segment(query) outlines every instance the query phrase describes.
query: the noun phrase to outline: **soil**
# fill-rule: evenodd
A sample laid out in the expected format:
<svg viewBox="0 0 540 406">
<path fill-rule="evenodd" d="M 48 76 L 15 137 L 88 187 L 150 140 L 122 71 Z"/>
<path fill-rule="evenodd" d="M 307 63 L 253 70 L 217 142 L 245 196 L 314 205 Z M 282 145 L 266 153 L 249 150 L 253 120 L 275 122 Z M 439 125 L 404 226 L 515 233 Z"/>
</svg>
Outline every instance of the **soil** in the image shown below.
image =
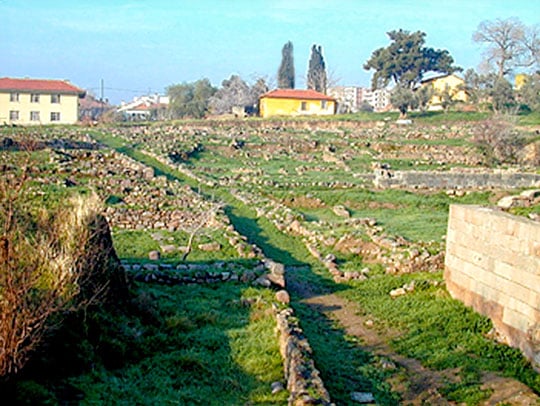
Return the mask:
<svg viewBox="0 0 540 406">
<path fill-rule="evenodd" d="M 389 382 L 395 392 L 399 393 L 402 399 L 402 404 L 409 405 L 424 405 L 428 404 L 445 405 L 452 405 L 456 404 L 447 400 L 440 393 L 441 388 L 451 382 L 456 382 L 458 378 L 458 370 L 433 370 L 426 368 L 416 359 L 408 358 L 396 353 L 388 344 L 399 332 L 375 326 L 369 317 L 361 315 L 361 310 L 356 303 L 352 302 L 333 293 L 314 291 L 312 287 L 303 283 L 299 283 L 293 276 L 294 272 L 289 272 L 287 279 L 288 289 L 297 296 L 314 311 L 339 324 L 348 335 L 357 337 L 361 339 L 363 349 L 391 362 L 396 365 L 399 372 L 393 375 Z M 489 399 L 480 404 L 489 406 L 502 405 L 519 406 L 540 405 L 540 398 L 529 388 L 520 382 L 513 379 L 490 373 L 483 377 L 483 389 L 489 389 L 493 391 Z"/>
</svg>

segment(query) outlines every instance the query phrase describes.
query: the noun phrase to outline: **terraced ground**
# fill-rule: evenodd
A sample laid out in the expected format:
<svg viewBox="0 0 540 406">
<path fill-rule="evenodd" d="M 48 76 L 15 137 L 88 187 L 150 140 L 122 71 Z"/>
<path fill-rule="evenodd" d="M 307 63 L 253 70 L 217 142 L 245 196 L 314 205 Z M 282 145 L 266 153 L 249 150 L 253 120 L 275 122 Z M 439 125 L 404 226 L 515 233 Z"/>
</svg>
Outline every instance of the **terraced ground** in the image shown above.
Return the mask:
<svg viewBox="0 0 540 406">
<path fill-rule="evenodd" d="M 518 352 L 493 341 L 490 322 L 450 298 L 441 279 L 448 207 L 453 202 L 490 204 L 511 190 L 481 190 L 447 194 L 445 190 L 377 190 L 372 186 L 373 168 L 383 165 L 421 170 L 482 167 L 483 157 L 471 141 L 476 123 L 467 121 L 397 127 L 388 121 L 368 122 L 323 120 L 307 121 L 255 121 L 193 122 L 98 128 L 55 128 L 44 131 L 4 130 L 4 137 L 33 137 L 45 140 L 62 139 L 101 145 L 98 149 L 49 148 L 35 153 L 37 180 L 46 196 L 78 189 L 96 188 L 106 203 L 106 212 L 111 220 L 116 249 L 127 268 L 134 272 L 152 270 L 149 251 L 161 251 L 160 266 L 164 272 L 233 272 L 239 275 L 256 272 L 261 254 L 286 265 L 286 279 L 293 306 L 313 350 L 313 357 L 333 401 L 339 405 L 356 404 L 350 395 L 355 392 L 372 393 L 377 404 L 537 404 L 540 379 Z M 271 315 L 272 295 L 268 289 L 234 282 L 219 285 L 170 287 L 135 281 L 135 299 L 131 312 L 96 316 L 95 333 L 104 339 L 88 338 L 88 348 L 105 347 L 111 356 L 85 354 L 95 365 L 45 382 L 32 375 L 23 384 L 35 383 L 46 396 L 81 400 L 92 405 L 103 401 L 104 393 L 121 403 L 236 404 L 286 404 L 287 391 L 271 394 L 270 383 L 283 379 Z M 173 214 L 180 220 L 173 228 L 159 220 Z M 393 298 L 389 292 L 402 287 L 407 294 Z M 153 168 L 154 176 L 144 176 L 146 168 Z M 103 322 L 117 327 L 97 327 Z M 147 223 L 135 222 L 146 215 Z"/>
</svg>

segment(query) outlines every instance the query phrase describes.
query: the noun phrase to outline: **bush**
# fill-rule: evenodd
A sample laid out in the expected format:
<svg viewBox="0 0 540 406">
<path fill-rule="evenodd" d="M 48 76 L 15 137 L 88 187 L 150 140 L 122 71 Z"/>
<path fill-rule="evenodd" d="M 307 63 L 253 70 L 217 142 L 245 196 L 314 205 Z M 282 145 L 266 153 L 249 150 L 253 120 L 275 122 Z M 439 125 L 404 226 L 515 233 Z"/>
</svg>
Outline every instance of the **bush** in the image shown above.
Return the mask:
<svg viewBox="0 0 540 406">
<path fill-rule="evenodd" d="M 523 137 L 516 128 L 513 122 L 509 117 L 501 115 L 496 115 L 491 118 L 479 124 L 474 134 L 473 141 L 485 158 L 485 163 L 492 166 L 504 163 L 512 164 L 517 162 L 517 153 L 523 146 L 525 141 Z"/>
<path fill-rule="evenodd" d="M 98 300 L 109 286 L 104 277 L 95 281 L 92 274 L 98 268 L 97 261 L 104 259 L 91 250 L 95 235 L 102 230 L 96 230 L 102 223 L 98 217 L 99 203 L 97 195 L 79 196 L 56 213 L 41 209 L 32 204 L 32 196 L 29 190 L 28 173 L 27 169 L 6 166 L 1 167 L 0 186 L 0 376 L 7 377 L 14 374 L 24 366 L 30 355 L 50 328 L 61 321 L 62 314 Z M 107 269 L 107 264 L 99 264 L 101 270 Z"/>
</svg>

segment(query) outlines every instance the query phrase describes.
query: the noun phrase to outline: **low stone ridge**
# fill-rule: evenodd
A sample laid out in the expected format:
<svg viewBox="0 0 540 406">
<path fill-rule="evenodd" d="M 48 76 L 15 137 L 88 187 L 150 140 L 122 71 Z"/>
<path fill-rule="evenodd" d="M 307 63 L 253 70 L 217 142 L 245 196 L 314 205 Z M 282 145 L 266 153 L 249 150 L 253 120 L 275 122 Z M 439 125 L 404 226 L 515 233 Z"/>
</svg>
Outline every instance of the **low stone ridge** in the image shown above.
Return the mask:
<svg viewBox="0 0 540 406">
<path fill-rule="evenodd" d="M 294 316 L 294 312 L 292 308 L 287 308 L 277 312 L 276 316 L 279 335 L 280 351 L 284 360 L 284 368 L 287 387 L 290 393 L 288 404 L 296 406 L 313 405 L 324 405 L 329 406 L 333 404 L 320 376 L 319 372 L 315 366 L 312 357 L 312 351 L 308 341 Z"/>
<path fill-rule="evenodd" d="M 373 182 L 376 188 L 400 188 L 423 189 L 478 189 L 501 188 L 540 187 L 540 174 L 523 172 L 496 170 L 476 170 L 458 169 L 454 168 L 449 171 L 395 171 L 388 169 L 375 169 L 375 178 Z"/>
</svg>

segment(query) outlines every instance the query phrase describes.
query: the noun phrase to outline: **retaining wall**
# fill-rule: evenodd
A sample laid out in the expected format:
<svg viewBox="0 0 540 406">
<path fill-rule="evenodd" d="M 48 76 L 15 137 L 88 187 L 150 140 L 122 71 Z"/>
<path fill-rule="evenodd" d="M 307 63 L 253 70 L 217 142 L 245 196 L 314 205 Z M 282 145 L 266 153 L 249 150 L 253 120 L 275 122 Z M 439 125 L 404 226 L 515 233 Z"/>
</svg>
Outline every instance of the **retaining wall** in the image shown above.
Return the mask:
<svg viewBox="0 0 540 406">
<path fill-rule="evenodd" d="M 445 266 L 445 279 L 448 290 L 453 297 L 472 307 L 478 312 L 489 317 L 492 321 L 497 331 L 509 345 L 519 348 L 538 370 L 540 367 L 540 223 L 494 209 L 476 206 L 451 205 L 448 226 Z"/>
<path fill-rule="evenodd" d="M 540 175 L 533 173 L 514 172 L 508 171 L 486 171 L 482 172 L 462 170 L 458 171 L 395 171 L 384 169 L 377 169 L 375 171 L 374 186 L 382 188 L 420 188 L 441 189 L 494 188 L 509 188 L 536 187 L 540 186 Z"/>
</svg>

